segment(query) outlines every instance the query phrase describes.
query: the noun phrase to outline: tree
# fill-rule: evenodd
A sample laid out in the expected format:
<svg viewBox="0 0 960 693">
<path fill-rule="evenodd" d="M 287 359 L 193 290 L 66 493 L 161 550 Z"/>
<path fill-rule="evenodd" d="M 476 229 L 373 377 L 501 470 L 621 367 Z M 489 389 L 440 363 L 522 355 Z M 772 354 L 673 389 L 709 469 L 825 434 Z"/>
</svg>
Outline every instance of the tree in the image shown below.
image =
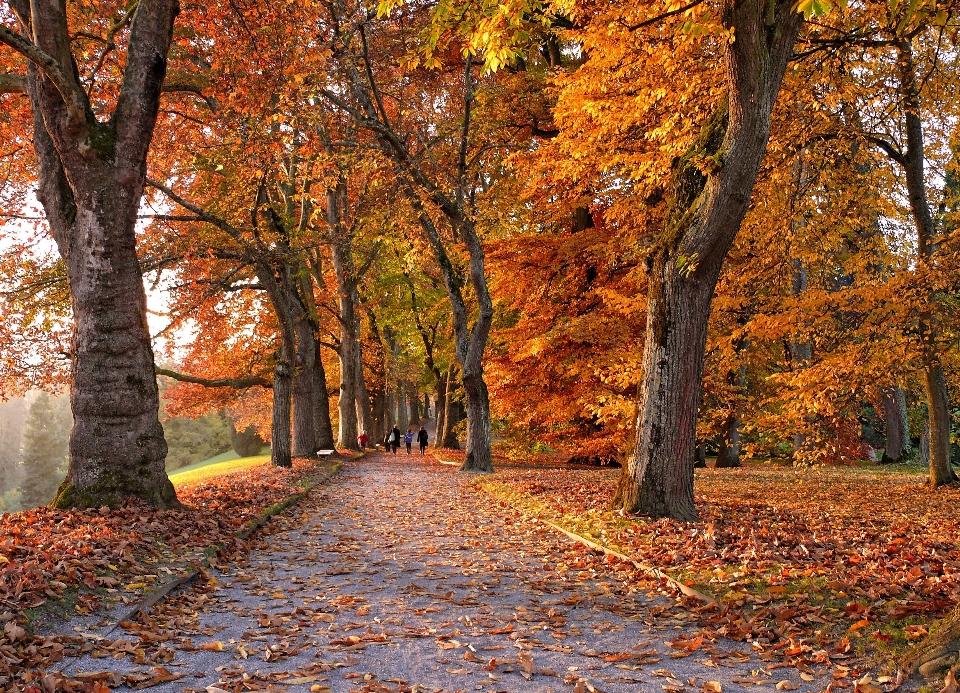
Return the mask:
<svg viewBox="0 0 960 693">
<path fill-rule="evenodd" d="M 72 397 L 74 419 L 68 476 L 55 501 L 59 507 L 114 505 L 131 495 L 163 508 L 176 505 L 176 495 L 163 467 L 167 450 L 158 416 L 159 402 L 150 337 L 146 321 L 146 301 L 135 246 L 135 227 L 143 190 L 148 151 L 157 117 L 178 4 L 173 0 L 147 0 L 115 11 L 111 38 L 100 51 L 76 50 L 77 33 L 69 31 L 66 0 L 41 3 L 13 0 L 10 4 L 17 17 L 20 32 L 0 25 L 0 41 L 29 60 L 25 87 L 33 110 L 34 146 L 39 166 L 39 199 L 67 271 L 74 324 L 72 344 Z M 110 90 L 93 89 L 100 69 L 106 63 L 119 72 L 117 96 L 109 111 Z M 97 59 L 115 47 L 122 34 L 127 39 L 124 66 Z M 71 18 L 96 22 L 96 15 Z M 86 84 L 80 78 L 82 62 Z"/>
<path fill-rule="evenodd" d="M 21 448 L 24 428 L 28 413 L 28 407 L 26 401 L 21 398 L 14 398 L 0 404 L 0 495 L 3 499 L 3 511 L 14 511 L 19 509 L 10 502 L 20 486 L 22 479 Z"/>
<path fill-rule="evenodd" d="M 369 36 L 378 29 L 365 9 L 336 2 L 328 5 L 331 33 L 329 47 L 339 71 L 336 81 L 320 91 L 325 99 L 374 136 L 380 150 L 394 165 L 401 189 L 417 218 L 442 273 L 453 315 L 456 357 L 461 366 L 468 421 L 467 447 L 463 470 L 492 471 L 489 393 L 483 375 L 484 354 L 493 318 L 493 307 L 486 278 L 484 252 L 471 206 L 480 183 L 475 166 L 483 160 L 470 156 L 473 132 L 472 112 L 475 96 L 475 64 L 469 50 L 463 65 L 463 86 L 458 96 L 453 85 L 442 84 L 438 101 L 446 107 L 454 103 L 460 126 L 456 142 L 438 171 L 430 171 L 425 164 L 428 159 L 439 161 L 439 152 L 416 151 L 410 147 L 416 141 L 427 143 L 434 139 L 430 132 L 438 123 L 421 122 L 400 112 L 391 113 L 385 105 L 381 71 L 371 56 Z M 477 306 L 476 319 L 470 324 L 471 315 L 464 295 L 465 281 L 451 257 L 459 242 L 463 244 L 468 261 L 467 276 Z M 450 226 L 453 244 L 443 237 L 430 207 Z M 402 128 L 422 125 L 424 129 L 411 138 Z M 425 89 L 419 98 L 429 100 L 430 94 Z M 389 27 L 383 27 L 384 37 L 389 38 Z"/>
<path fill-rule="evenodd" d="M 769 135 L 771 117 L 802 18 L 791 1 L 761 2 L 757 0 L 734 2 L 723 1 L 720 14 L 722 27 L 736 36 L 724 49 L 727 94 L 705 126 L 694 145 L 674 166 L 667 214 L 648 261 L 648 300 L 646 336 L 634 451 L 625 466 L 614 504 L 626 511 L 691 520 L 698 518 L 693 497 L 693 468 L 696 419 L 710 306 L 723 261 L 744 218 Z"/>
<path fill-rule="evenodd" d="M 42 391 L 31 404 L 24 432 L 21 461 L 24 471 L 20 502 L 22 508 L 27 509 L 50 503 L 54 498 L 66 472 L 68 457 L 68 444 L 71 421 L 68 401 L 64 398 L 52 398 Z"/>
<path fill-rule="evenodd" d="M 240 431 L 236 429 L 231 420 L 231 445 L 240 457 L 246 457 L 258 455 L 265 443 L 257 433 L 253 426 L 247 426 L 244 430 Z"/>
</svg>

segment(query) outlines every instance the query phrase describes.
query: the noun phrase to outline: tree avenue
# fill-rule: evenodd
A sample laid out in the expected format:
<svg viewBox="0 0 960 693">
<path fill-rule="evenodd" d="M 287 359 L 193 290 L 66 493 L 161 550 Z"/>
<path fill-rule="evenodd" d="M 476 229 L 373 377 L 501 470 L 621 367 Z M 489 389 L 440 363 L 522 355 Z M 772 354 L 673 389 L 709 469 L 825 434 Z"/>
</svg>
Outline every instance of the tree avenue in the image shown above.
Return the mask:
<svg viewBox="0 0 960 693">
<path fill-rule="evenodd" d="M 504 6 L 448 0 L 434 4 L 389 1 L 183 6 L 160 0 L 85 4 L 11 2 L 0 17 L 0 133 L 9 147 L 0 153 L 0 384 L 5 394 L 70 386 L 73 420 L 67 476 L 54 503 L 62 507 L 116 505 L 129 496 L 163 508 L 178 505 L 163 465 L 166 454 L 156 374 L 176 382 L 162 394 L 166 416 L 223 413 L 237 430 L 262 436 L 277 467 L 331 448 L 353 451 L 433 420 L 436 447 L 460 449 L 463 471 L 491 472 L 497 456 L 561 455 L 576 461 L 623 466 L 609 505 L 621 512 L 697 522 L 694 465 L 730 469 L 778 459 L 795 464 L 924 463 L 931 488 L 954 482 L 957 318 L 960 150 L 955 1 L 835 3 L 810 0 L 722 0 L 628 4 L 529 0 Z"/>
</svg>

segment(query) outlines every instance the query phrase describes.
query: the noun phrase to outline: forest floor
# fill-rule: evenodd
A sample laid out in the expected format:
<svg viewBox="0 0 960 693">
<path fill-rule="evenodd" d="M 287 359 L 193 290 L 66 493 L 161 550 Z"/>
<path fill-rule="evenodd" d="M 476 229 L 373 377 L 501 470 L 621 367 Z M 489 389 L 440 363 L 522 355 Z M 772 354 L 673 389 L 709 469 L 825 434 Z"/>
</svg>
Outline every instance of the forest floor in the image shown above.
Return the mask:
<svg viewBox="0 0 960 693">
<path fill-rule="evenodd" d="M 40 693 L 142 689 L 214 693 L 250 691 L 375 692 L 522 691 L 716 693 L 747 689 L 883 693 L 896 687 L 883 668 L 901 643 L 919 637 L 956 595 L 957 488 L 928 493 L 914 475 L 847 469 L 802 473 L 765 467 L 697 472 L 701 522 L 690 524 L 624 518 L 605 509 L 617 471 L 552 464 L 502 466 L 495 475 L 464 475 L 448 464 L 401 453 L 396 456 L 379 453 L 346 464 L 339 474 L 234 549 L 196 582 L 130 622 L 114 622 L 130 605 L 117 605 L 107 614 L 80 598 L 70 621 L 35 637 L 20 629 L 13 614 L 1 615 L 0 668 L 18 657 L 32 669 L 10 689 Z M 246 509 L 297 487 L 295 480 L 316 471 L 307 465 L 290 473 L 266 468 L 222 478 L 180 497 L 197 502 L 193 511 L 136 511 L 170 530 L 175 520 L 197 530 L 216 519 L 221 534 L 237 527 L 225 498 L 247 495 Z M 123 510 L 80 518 L 102 519 L 117 532 L 89 532 L 86 554 L 118 571 L 89 573 L 98 589 L 84 593 L 87 599 L 131 601 L 166 569 L 158 563 L 140 563 L 141 578 L 130 578 L 132 560 L 130 532 L 117 549 L 121 523 L 133 521 Z M 721 599 L 713 609 L 678 596 L 668 583 L 632 565 L 578 544 L 537 519 L 536 515 L 662 568 Z"/>
<path fill-rule="evenodd" d="M 249 543 L 236 536 L 268 509 L 302 490 L 307 482 L 330 475 L 337 461 L 295 460 L 292 469 L 263 466 L 176 487 L 183 508 L 160 510 L 132 502 L 115 509 L 57 510 L 44 507 L 0 515 L 0 690 L 23 690 L 24 684 L 36 680 L 40 672 L 50 670 L 74 644 L 45 634 L 56 624 L 77 615 L 100 614 L 107 608 L 122 613 L 166 581 L 189 572 L 190 566 L 203 559 L 206 551 L 217 544 L 220 555 L 244 555 Z"/>
<path fill-rule="evenodd" d="M 624 516 L 608 507 L 621 471 L 556 465 L 501 465 L 498 473 L 481 480 L 484 489 L 510 505 L 663 570 L 686 584 L 718 599 L 718 608 L 703 611 L 700 621 L 710 633 L 755 643 L 787 664 L 809 664 L 824 652 L 850 652 L 885 675 L 894 676 L 901 655 L 928 634 L 931 625 L 960 601 L 960 484 L 931 491 L 925 484 L 925 477 L 909 467 L 828 467 L 800 469 L 767 463 L 751 463 L 739 469 L 697 469 L 695 488 L 701 520 L 695 524 Z"/>
<path fill-rule="evenodd" d="M 339 475 L 270 523 L 243 555 L 210 571 L 203 580 L 111 634 L 109 618 L 80 616 L 58 631 L 73 652 L 55 667 L 57 673 L 102 693 L 108 688 L 150 688 L 157 691 L 288 691 L 337 692 L 515 691 L 548 692 L 702 691 L 712 693 L 763 684 L 783 690 L 825 690 L 848 655 L 807 668 L 809 681 L 749 645 L 711 636 L 672 593 L 628 563 L 612 561 L 498 501 L 477 487 L 476 479 L 426 457 L 376 453 L 345 465 Z"/>
</svg>

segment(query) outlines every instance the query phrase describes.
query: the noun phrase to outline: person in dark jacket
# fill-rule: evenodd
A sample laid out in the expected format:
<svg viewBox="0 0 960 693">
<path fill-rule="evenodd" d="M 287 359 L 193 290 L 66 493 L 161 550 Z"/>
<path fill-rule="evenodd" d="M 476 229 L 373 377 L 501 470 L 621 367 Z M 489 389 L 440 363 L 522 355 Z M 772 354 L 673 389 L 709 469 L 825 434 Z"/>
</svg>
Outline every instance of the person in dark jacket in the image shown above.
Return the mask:
<svg viewBox="0 0 960 693">
<path fill-rule="evenodd" d="M 417 436 L 420 452 L 421 456 L 425 454 L 425 450 L 428 444 L 428 434 L 424 426 L 421 426 Z"/>
<path fill-rule="evenodd" d="M 392 429 L 390 440 L 392 449 L 392 453 L 395 455 L 398 451 L 402 434 L 400 430 L 397 426 L 394 426 L 393 431 Z"/>
</svg>

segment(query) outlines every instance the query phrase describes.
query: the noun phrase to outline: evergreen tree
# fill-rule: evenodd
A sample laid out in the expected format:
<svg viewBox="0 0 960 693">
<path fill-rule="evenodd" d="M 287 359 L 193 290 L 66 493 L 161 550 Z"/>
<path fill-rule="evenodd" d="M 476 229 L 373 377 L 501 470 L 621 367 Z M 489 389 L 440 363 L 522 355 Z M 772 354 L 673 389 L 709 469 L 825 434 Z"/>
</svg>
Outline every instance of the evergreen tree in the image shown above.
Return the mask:
<svg viewBox="0 0 960 693">
<path fill-rule="evenodd" d="M 20 484 L 22 480 L 21 451 L 22 436 L 28 409 L 26 401 L 19 398 L 0 403 L 0 499 L 0 510 L 11 512 L 20 508 L 17 499 Z"/>
<path fill-rule="evenodd" d="M 197 418 L 175 417 L 164 420 L 163 425 L 168 446 L 168 454 L 166 460 L 166 469 L 172 471 L 196 463 L 230 450 L 232 425 L 222 412 L 216 413 L 212 412 Z"/>
<path fill-rule="evenodd" d="M 64 405 L 66 398 L 54 399 L 42 391 L 31 404 L 23 437 L 23 450 L 21 458 L 25 478 L 21 485 L 21 507 L 27 509 L 43 505 L 53 500 L 59 486 L 65 477 L 68 460 L 68 442 L 71 423 L 69 407 Z"/>
<path fill-rule="evenodd" d="M 231 439 L 233 449 L 242 457 L 246 457 L 258 455 L 265 443 L 258 433 L 255 427 L 251 425 L 242 431 L 237 431 L 231 421 L 231 428 L 232 432 Z"/>
</svg>

